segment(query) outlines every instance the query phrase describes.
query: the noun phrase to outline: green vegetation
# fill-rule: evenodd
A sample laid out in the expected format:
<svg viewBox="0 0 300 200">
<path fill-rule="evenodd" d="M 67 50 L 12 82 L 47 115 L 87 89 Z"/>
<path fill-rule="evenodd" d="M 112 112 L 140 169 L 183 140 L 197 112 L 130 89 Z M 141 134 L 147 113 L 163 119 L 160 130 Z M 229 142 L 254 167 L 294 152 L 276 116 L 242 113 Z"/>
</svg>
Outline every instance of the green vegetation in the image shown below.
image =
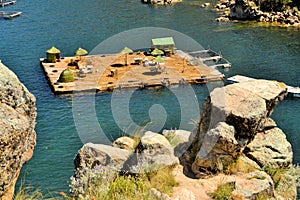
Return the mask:
<svg viewBox="0 0 300 200">
<path fill-rule="evenodd" d="M 132 200 L 151 199 L 157 199 L 150 193 L 152 187 L 159 191 L 163 193 L 171 195 L 173 187 L 177 185 L 177 184 L 172 173 L 172 168 L 164 168 L 159 170 L 155 172 L 150 172 L 133 175 L 126 174 L 124 175 L 119 175 L 116 170 L 96 166 L 94 169 L 86 168 L 76 171 L 76 177 L 71 177 L 71 192 L 73 196 L 70 197 L 65 194 L 62 194 L 64 198 L 71 200 L 78 198 L 79 199 L 96 199 L 111 200 L 128 199 Z"/>
<path fill-rule="evenodd" d="M 231 193 L 234 191 L 235 187 L 235 183 L 233 182 L 229 182 L 224 184 L 219 185 L 217 189 L 213 192 L 209 194 L 209 196 L 216 200 L 227 200 L 231 199 Z"/>
<path fill-rule="evenodd" d="M 38 190 L 32 191 L 32 188 L 22 188 L 22 186 L 20 186 L 20 188 L 16 194 L 15 194 L 13 199 L 16 200 L 43 200 L 44 198 L 42 193 Z"/>
<path fill-rule="evenodd" d="M 277 169 L 270 167 L 265 167 L 264 170 L 266 173 L 270 175 L 274 183 L 274 186 L 276 190 L 280 182 L 283 175 L 283 174 L 287 173 L 288 170 L 286 169 Z"/>
<path fill-rule="evenodd" d="M 248 180 L 255 179 L 265 180 L 267 178 L 264 176 L 260 176 L 257 175 L 247 178 Z"/>
<path fill-rule="evenodd" d="M 245 163 L 240 157 L 238 158 L 237 158 L 235 162 L 229 165 L 224 171 L 224 173 L 229 175 L 233 174 L 242 173 L 247 173 L 252 172 L 256 170 L 256 168 L 252 166 L 247 163 Z"/>
</svg>

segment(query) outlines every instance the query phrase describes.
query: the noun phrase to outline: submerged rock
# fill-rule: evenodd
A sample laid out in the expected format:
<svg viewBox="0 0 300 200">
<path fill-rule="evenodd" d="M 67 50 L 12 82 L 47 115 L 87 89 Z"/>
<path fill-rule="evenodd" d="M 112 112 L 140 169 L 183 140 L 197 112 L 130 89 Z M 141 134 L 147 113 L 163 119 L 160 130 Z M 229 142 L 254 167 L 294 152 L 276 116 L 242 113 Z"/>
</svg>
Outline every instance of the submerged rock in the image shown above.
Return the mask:
<svg viewBox="0 0 300 200">
<path fill-rule="evenodd" d="M 35 144 L 36 144 L 36 134 L 34 129 L 36 122 L 36 115 L 35 98 L 18 79 L 16 75 L 0 62 L 0 121 L 0 161 L 1 165 L 0 170 L 0 200 L 12 199 L 14 192 L 15 184 L 18 178 L 22 165 L 32 157 Z"/>
</svg>

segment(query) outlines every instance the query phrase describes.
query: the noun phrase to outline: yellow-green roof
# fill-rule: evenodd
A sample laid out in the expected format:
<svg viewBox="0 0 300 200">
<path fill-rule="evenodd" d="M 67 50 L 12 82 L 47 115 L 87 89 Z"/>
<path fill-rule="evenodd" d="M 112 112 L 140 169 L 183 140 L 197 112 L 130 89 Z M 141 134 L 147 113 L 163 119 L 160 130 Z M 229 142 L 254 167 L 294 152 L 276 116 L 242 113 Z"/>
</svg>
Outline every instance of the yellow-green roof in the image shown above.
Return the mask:
<svg viewBox="0 0 300 200">
<path fill-rule="evenodd" d="M 126 54 L 131 53 L 134 51 L 130 49 L 131 48 L 126 47 L 122 50 L 121 51 L 120 53 L 122 54 Z"/>
<path fill-rule="evenodd" d="M 75 53 L 76 56 L 80 56 L 88 54 L 88 51 L 82 48 L 78 48 Z"/>
<path fill-rule="evenodd" d="M 59 51 L 56 47 L 53 46 L 45 52 L 52 54 L 60 53 L 60 49 Z"/>
<path fill-rule="evenodd" d="M 152 39 L 152 45 L 175 45 L 173 38 L 174 37 L 166 37 L 164 38 L 158 38 Z"/>
</svg>

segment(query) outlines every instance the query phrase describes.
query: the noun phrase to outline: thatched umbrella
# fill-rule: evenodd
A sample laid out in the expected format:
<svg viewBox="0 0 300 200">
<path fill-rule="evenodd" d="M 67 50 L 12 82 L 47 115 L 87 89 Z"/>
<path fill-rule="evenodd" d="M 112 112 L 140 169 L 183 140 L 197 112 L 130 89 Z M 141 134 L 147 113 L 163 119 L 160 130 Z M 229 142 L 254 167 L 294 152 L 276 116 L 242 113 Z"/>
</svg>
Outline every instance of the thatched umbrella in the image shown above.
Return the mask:
<svg viewBox="0 0 300 200">
<path fill-rule="evenodd" d="M 133 50 L 129 49 L 131 48 L 125 47 L 124 49 L 120 51 L 121 54 L 125 54 L 125 65 L 127 66 L 128 65 L 127 62 L 127 54 L 132 53 L 133 53 Z"/>
<path fill-rule="evenodd" d="M 162 55 L 165 53 L 161 50 L 156 48 L 150 53 L 155 56 L 156 55 Z"/>
<path fill-rule="evenodd" d="M 79 56 L 81 60 L 81 56 L 89 54 L 88 53 L 88 51 L 82 48 L 78 48 L 75 53 L 75 56 Z"/>
<path fill-rule="evenodd" d="M 152 59 L 153 62 L 162 63 L 164 62 L 164 59 L 160 56 L 158 56 Z"/>
</svg>

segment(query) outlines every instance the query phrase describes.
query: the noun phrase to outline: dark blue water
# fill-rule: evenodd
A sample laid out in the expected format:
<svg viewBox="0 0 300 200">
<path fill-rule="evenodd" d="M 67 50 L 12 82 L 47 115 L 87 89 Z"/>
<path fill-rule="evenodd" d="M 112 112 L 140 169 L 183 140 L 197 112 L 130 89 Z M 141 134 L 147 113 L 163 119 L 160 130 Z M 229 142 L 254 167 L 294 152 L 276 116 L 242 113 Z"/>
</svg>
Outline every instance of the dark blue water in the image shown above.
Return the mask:
<svg viewBox="0 0 300 200">
<path fill-rule="evenodd" d="M 240 74 L 257 78 L 275 79 L 294 86 L 300 86 L 299 66 L 300 60 L 300 30 L 296 28 L 260 27 L 248 22 L 219 24 L 213 20 L 217 15 L 213 12 L 199 7 L 204 1 L 196 1 L 186 0 L 173 6 L 166 6 L 158 7 L 141 4 L 139 0 L 121 0 L 117 1 L 89 0 L 83 1 L 51 0 L 29 1 L 19 0 L 15 5 L 0 9 L 22 11 L 23 13 L 20 17 L 10 20 L 0 20 L 0 58 L 2 62 L 15 72 L 20 79 L 37 98 L 37 109 L 38 113 L 36 129 L 37 135 L 37 144 L 33 158 L 23 167 L 21 177 L 26 179 L 26 183 L 54 193 L 68 190 L 68 180 L 73 172 L 73 159 L 82 144 L 77 132 L 73 118 L 72 105 L 72 96 L 56 96 L 52 94 L 39 64 L 39 58 L 45 56 L 45 50 L 54 45 L 62 51 L 63 56 L 72 55 L 78 47 L 82 47 L 90 51 L 99 43 L 113 35 L 128 29 L 153 26 L 173 29 L 189 36 L 205 47 L 209 46 L 213 49 L 219 51 L 232 62 L 233 66 L 230 70 L 222 72 L 228 76 Z M 134 92 L 130 101 L 130 113 L 134 123 L 142 125 L 150 122 L 149 110 L 155 103 L 163 106 L 167 115 L 165 128 L 178 127 L 181 119 L 180 105 L 174 94 L 167 89 L 162 90 L 147 90 Z M 300 129 L 299 124 L 300 112 L 300 99 L 290 99 L 282 102 L 274 112 L 273 117 L 286 134 L 288 139 L 293 145 L 295 163 L 300 162 Z M 102 128 L 108 137 L 112 138 L 122 134 L 114 120 L 111 108 L 111 93 L 95 95 L 95 110 Z M 194 89 L 200 106 L 208 92 L 206 86 L 196 86 Z M 192 120 L 183 126 L 189 127 L 193 120 Z M 178 88 L 177 92 L 183 92 L 184 88 Z M 193 116 L 197 120 L 197 112 Z"/>
</svg>

